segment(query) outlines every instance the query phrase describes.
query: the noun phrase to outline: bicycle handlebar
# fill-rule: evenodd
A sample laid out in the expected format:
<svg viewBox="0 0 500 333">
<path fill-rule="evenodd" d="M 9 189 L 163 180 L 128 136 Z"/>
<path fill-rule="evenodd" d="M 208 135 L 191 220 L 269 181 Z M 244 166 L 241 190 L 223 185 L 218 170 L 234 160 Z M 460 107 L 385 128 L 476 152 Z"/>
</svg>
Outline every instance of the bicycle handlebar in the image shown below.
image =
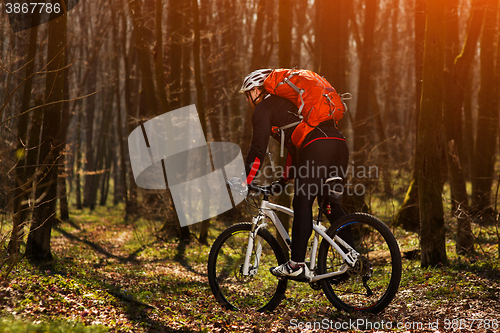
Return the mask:
<svg viewBox="0 0 500 333">
<path fill-rule="evenodd" d="M 270 196 L 275 194 L 272 191 L 272 185 L 263 186 L 255 185 L 251 183 L 248 186 L 249 191 L 257 192 L 259 194 L 261 193 L 265 195 L 266 196 Z"/>
<path fill-rule="evenodd" d="M 240 192 L 241 193 L 247 192 L 252 192 L 256 193 L 252 195 L 262 194 L 266 196 L 270 196 L 275 194 L 272 191 L 272 185 L 262 186 L 251 184 L 246 185 L 241 181 L 238 179 L 234 179 L 236 180 L 226 181 L 226 182 L 232 189 Z"/>
</svg>

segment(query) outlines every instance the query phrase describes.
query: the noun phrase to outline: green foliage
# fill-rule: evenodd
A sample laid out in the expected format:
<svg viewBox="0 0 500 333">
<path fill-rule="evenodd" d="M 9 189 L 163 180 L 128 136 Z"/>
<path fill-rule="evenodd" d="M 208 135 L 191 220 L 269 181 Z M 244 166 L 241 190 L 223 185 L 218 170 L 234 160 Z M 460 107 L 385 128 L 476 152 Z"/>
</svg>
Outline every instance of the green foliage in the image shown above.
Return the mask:
<svg viewBox="0 0 500 333">
<path fill-rule="evenodd" d="M 35 323 L 27 322 L 16 320 L 10 320 L 4 319 L 0 321 L 0 331 L 6 333 L 94 333 L 107 332 L 109 329 L 95 325 L 90 327 L 86 327 L 78 322 L 77 324 L 71 323 L 62 322 L 40 323 Z"/>
</svg>

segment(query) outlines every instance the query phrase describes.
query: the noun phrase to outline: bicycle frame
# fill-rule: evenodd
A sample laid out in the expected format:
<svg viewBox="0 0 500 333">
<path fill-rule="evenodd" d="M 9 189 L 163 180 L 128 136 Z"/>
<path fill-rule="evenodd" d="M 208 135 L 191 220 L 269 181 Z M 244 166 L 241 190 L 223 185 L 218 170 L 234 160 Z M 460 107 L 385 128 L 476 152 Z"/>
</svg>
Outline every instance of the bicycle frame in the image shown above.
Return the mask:
<svg viewBox="0 0 500 333">
<path fill-rule="evenodd" d="M 279 234 L 287 246 L 289 253 L 291 250 L 291 241 L 289 236 L 275 212 L 279 211 L 293 217 L 294 213 L 292 209 L 272 203 L 264 198 L 259 209 L 259 214 L 252 219 L 253 227 L 252 232 L 250 232 L 248 245 L 245 260 L 242 271 L 244 275 L 255 274 L 257 271 L 249 272 L 250 264 L 250 258 L 252 251 L 254 241 L 259 229 L 268 227 L 266 222 L 260 223 L 267 217 L 271 220 L 277 229 Z M 320 235 L 338 252 L 347 264 L 342 266 L 342 268 L 338 271 L 319 275 L 315 275 L 311 278 L 311 282 L 339 275 L 345 273 L 349 267 L 354 267 L 359 255 L 351 246 L 339 237 L 335 235 L 334 240 L 326 234 L 327 228 L 320 223 L 319 219 L 313 222 L 314 239 L 310 259 L 310 271 L 315 272 L 316 256 L 318 248 Z M 258 269 L 262 247 L 258 238 L 257 250 L 252 270 Z M 337 242 L 346 248 L 349 251 L 346 253 L 341 249 Z"/>
</svg>

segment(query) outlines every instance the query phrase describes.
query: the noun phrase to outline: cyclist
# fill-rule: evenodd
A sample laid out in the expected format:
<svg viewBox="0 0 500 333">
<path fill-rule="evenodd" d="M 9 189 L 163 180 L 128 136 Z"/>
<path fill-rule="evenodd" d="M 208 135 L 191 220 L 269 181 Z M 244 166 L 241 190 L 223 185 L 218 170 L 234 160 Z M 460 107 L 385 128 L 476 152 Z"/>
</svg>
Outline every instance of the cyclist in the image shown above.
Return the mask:
<svg viewBox="0 0 500 333">
<path fill-rule="evenodd" d="M 345 138 L 336 126 L 335 121 L 330 120 L 319 124 L 313 131 L 309 133 L 298 151 L 291 141 L 291 136 L 295 127 L 284 129 L 285 142 L 288 152 L 284 172 L 280 180 L 272 183 L 272 193 L 281 193 L 290 179 L 295 179 L 293 204 L 294 216 L 292 229 L 291 260 L 279 266 L 271 268 L 271 273 L 278 277 L 284 277 L 299 281 L 310 281 L 310 272 L 305 263 L 305 258 L 308 240 L 312 233 L 312 205 L 317 196 L 319 201 L 324 191 L 322 187 L 326 179 L 337 176 L 341 176 L 342 171 L 346 171 L 349 153 Z M 247 94 L 247 101 L 255 108 L 252 120 L 253 128 L 253 136 L 250 149 L 246 159 L 245 166 L 247 177 L 247 184 L 251 184 L 260 168 L 266 153 L 270 136 L 277 140 L 281 140 L 279 132 L 273 132 L 273 127 L 283 127 L 298 121 L 297 108 L 290 100 L 266 92 L 263 86 L 264 80 L 273 71 L 270 69 L 259 69 L 246 76 L 239 92 Z M 331 223 L 345 214 L 339 204 L 331 202 L 331 210 L 326 215 Z"/>
</svg>

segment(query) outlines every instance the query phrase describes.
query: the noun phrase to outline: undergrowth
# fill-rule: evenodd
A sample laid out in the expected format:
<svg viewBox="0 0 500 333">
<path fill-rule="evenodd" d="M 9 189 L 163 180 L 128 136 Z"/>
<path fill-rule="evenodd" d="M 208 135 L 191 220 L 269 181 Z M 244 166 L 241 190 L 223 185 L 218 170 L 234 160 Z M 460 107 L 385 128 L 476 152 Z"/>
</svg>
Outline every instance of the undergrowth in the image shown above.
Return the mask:
<svg viewBox="0 0 500 333">
<path fill-rule="evenodd" d="M 448 265 L 424 269 L 420 268 L 419 258 L 403 260 L 403 275 L 399 291 L 392 303 L 380 314 L 349 314 L 334 309 L 321 291 L 312 290 L 308 284 L 290 282 L 284 300 L 274 312 L 261 314 L 229 312 L 222 309 L 212 295 L 206 275 L 206 268 L 210 246 L 201 244 L 194 239 L 189 244 L 156 237 L 155 233 L 161 226 L 161 222 L 153 222 L 140 219 L 125 221 L 122 206 L 112 207 L 97 207 L 95 212 L 74 210 L 70 220 L 53 229 L 52 248 L 55 260 L 47 266 L 36 265 L 23 259 L 6 278 L 2 269 L 0 296 L 0 332 L 192 332 L 232 331 L 237 332 L 300 331 L 299 323 L 328 321 L 333 323 L 362 320 L 393 322 L 440 321 L 441 329 L 445 319 L 480 318 L 499 320 L 500 265 L 495 255 L 496 241 L 493 229 L 475 226 L 474 231 L 479 238 L 476 255 L 467 257 L 455 255 L 453 236 L 450 231 L 446 248 L 450 257 Z M 418 235 L 394 228 L 402 253 L 419 250 Z M 208 243 L 212 244 L 215 238 L 228 224 L 216 220 L 211 226 Z"/>
</svg>

